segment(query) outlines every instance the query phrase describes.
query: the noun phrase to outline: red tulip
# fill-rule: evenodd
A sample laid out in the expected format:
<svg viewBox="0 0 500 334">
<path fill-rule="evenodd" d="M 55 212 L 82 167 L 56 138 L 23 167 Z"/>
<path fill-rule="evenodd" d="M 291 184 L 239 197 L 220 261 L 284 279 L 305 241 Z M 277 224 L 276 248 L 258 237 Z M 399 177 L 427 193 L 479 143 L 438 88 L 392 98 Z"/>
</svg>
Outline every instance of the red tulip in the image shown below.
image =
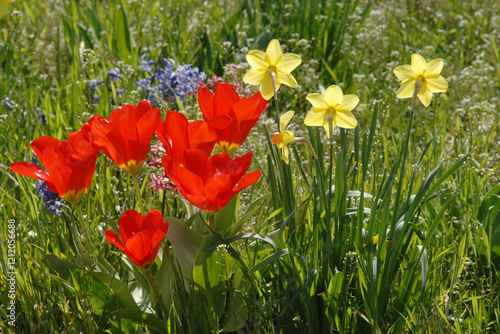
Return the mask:
<svg viewBox="0 0 500 334">
<path fill-rule="evenodd" d="M 168 230 L 169 222 L 163 222 L 163 218 L 161 214 L 158 210 L 152 210 L 145 217 L 134 210 L 129 210 L 121 216 L 119 223 L 121 240 L 115 232 L 108 230 L 105 232 L 105 236 L 108 241 L 122 250 L 130 259 L 136 265 L 147 269 L 152 265 L 159 251 L 160 245 Z"/>
<path fill-rule="evenodd" d="M 163 144 L 170 163 L 180 164 L 184 165 L 184 151 L 188 149 L 200 149 L 208 155 L 210 155 L 217 139 L 217 132 L 205 122 L 200 120 L 189 123 L 185 115 L 175 111 L 168 111 L 166 117 L 165 121 L 160 122 L 157 127 L 155 132 L 160 140 Z"/>
<path fill-rule="evenodd" d="M 233 154 L 243 143 L 246 139 L 250 131 L 255 125 L 266 106 L 267 102 L 259 92 L 248 98 L 242 97 L 241 99 L 235 89 L 230 84 L 217 84 L 214 95 L 207 87 L 199 87 L 198 92 L 198 97 L 200 108 L 203 114 L 204 120 L 209 123 L 212 127 L 221 131 L 216 142 L 217 147 L 224 153 Z M 231 120 L 229 126 L 222 124 L 221 119 L 229 116 Z"/>
<path fill-rule="evenodd" d="M 16 162 L 11 164 L 10 168 L 18 174 L 42 180 L 44 181 L 50 190 L 58 194 L 63 199 L 72 203 L 79 203 L 89 187 L 94 173 L 96 162 L 100 149 L 94 142 L 89 125 L 85 123 L 81 130 L 71 133 L 65 142 L 49 136 L 42 136 L 32 142 L 31 147 L 35 154 L 45 166 L 46 171 L 37 165 L 25 162 Z"/>
<path fill-rule="evenodd" d="M 160 119 L 160 109 L 156 108 L 153 109 L 149 101 L 143 100 L 137 106 L 129 105 L 125 105 L 113 111 L 107 120 L 100 115 L 92 116 L 89 121 L 95 141 L 101 148 L 106 155 L 122 169 L 131 174 L 136 174 L 140 169 L 146 160 L 149 150 L 149 146 L 156 127 Z"/>
<path fill-rule="evenodd" d="M 233 160 L 227 153 L 216 154 L 209 158 L 205 152 L 197 149 L 185 151 L 185 166 L 178 165 L 169 163 L 168 158 L 163 156 L 162 161 L 169 177 L 179 189 L 183 196 L 195 206 L 207 212 L 214 213 L 224 208 L 231 199 L 237 195 L 239 191 L 255 183 L 261 175 L 261 171 L 252 172 L 244 176 L 251 163 L 252 157 L 252 153 L 248 153 L 241 157 L 237 157 Z"/>
</svg>

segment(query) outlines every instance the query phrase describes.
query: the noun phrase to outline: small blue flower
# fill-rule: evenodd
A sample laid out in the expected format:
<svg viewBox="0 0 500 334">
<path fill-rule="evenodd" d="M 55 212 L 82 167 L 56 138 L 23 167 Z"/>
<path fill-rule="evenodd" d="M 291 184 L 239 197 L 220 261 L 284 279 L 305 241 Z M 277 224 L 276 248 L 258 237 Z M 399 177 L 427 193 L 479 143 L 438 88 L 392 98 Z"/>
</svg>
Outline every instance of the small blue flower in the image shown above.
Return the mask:
<svg viewBox="0 0 500 334">
<path fill-rule="evenodd" d="M 102 81 L 97 79 L 93 79 L 88 83 L 90 83 L 90 87 L 93 93 L 97 93 L 97 92 L 100 87 L 100 85 L 104 82 Z"/>
<path fill-rule="evenodd" d="M 48 212 L 54 215 L 62 215 L 63 211 L 60 208 L 61 205 L 65 204 L 65 201 L 60 198 L 57 194 L 51 191 L 43 180 L 37 180 L 37 190 L 45 205 Z"/>
<path fill-rule="evenodd" d="M 2 100 L 1 105 L 5 105 L 9 110 L 13 110 L 12 109 L 17 106 L 16 105 L 14 101 L 9 97 L 7 97 Z"/>
<path fill-rule="evenodd" d="M 144 54 L 141 58 L 141 64 L 144 71 L 148 73 L 152 73 L 153 71 L 153 65 L 156 63 L 153 60 L 147 61 L 144 60 Z"/>
<path fill-rule="evenodd" d="M 117 66 L 115 69 L 111 70 L 108 71 L 108 74 L 111 81 L 114 82 L 121 78 L 123 78 L 123 76 L 120 72 L 120 70 Z"/>
<path fill-rule="evenodd" d="M 40 125 L 45 126 L 47 123 L 47 119 L 45 114 L 41 109 L 40 107 L 36 107 L 36 113 L 38 114 L 38 118 Z"/>
</svg>

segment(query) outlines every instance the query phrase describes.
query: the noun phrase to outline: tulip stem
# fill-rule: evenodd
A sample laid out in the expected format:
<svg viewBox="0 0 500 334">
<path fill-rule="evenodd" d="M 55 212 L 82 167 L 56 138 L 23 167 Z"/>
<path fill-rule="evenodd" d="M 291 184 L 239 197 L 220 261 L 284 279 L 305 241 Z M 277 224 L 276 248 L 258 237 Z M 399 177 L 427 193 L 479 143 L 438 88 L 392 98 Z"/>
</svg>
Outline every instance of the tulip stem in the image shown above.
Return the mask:
<svg viewBox="0 0 500 334">
<path fill-rule="evenodd" d="M 208 214 L 209 226 L 212 230 L 215 230 L 215 215 L 213 214 Z"/>
<path fill-rule="evenodd" d="M 80 223 L 82 227 L 83 239 L 83 245 L 85 249 L 85 250 L 89 255 L 91 259 L 91 263 L 93 262 L 92 257 L 93 259 L 93 255 L 90 251 L 91 248 L 90 237 L 87 226 L 83 217 L 83 216 L 80 203 L 76 203 L 75 205 L 78 217 L 79 217 Z M 82 253 L 82 258 L 89 268 L 90 270 L 92 266 L 88 263 L 87 262 L 85 258 Z"/>
<path fill-rule="evenodd" d="M 139 202 L 139 206 L 142 214 L 145 215 L 146 213 L 144 208 L 144 204 L 141 196 L 141 192 L 140 190 L 138 178 L 136 173 L 133 173 L 132 176 L 133 182 L 137 197 L 137 201 Z"/>
<path fill-rule="evenodd" d="M 154 280 L 151 273 L 151 271 L 148 267 L 148 269 L 145 269 L 146 274 L 149 282 L 152 288 L 154 293 L 157 300 L 160 305 L 160 307 L 165 318 L 168 316 L 168 313 L 164 304 L 161 298 L 154 282 Z"/>
</svg>

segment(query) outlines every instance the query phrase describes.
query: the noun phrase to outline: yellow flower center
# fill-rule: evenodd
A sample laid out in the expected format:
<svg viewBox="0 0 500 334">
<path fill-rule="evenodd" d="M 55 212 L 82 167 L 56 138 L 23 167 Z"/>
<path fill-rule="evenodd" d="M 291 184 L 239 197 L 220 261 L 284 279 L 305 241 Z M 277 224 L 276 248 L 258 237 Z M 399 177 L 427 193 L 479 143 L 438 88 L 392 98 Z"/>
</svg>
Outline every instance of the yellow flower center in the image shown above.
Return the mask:
<svg viewBox="0 0 500 334">
<path fill-rule="evenodd" d="M 279 144 L 283 142 L 283 134 L 281 133 L 275 133 L 273 137 L 271 142 L 274 144 Z"/>
<path fill-rule="evenodd" d="M 325 112 L 327 115 L 331 115 L 333 116 L 336 112 L 336 111 L 335 107 L 331 106 L 329 106 Z"/>
<path fill-rule="evenodd" d="M 272 74 L 270 73 L 275 73 L 276 76 L 277 74 L 277 70 L 275 66 L 274 65 L 270 65 L 268 68 L 269 73 Z"/>
</svg>

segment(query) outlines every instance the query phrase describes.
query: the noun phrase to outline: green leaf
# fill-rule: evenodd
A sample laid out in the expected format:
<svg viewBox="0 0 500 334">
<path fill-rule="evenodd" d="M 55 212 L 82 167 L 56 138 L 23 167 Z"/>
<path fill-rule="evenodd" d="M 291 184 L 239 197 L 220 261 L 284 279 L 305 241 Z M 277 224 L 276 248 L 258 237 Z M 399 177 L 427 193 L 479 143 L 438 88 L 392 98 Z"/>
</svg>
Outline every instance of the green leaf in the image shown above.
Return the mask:
<svg viewBox="0 0 500 334">
<path fill-rule="evenodd" d="M 182 277 L 188 281 L 192 280 L 195 261 L 202 243 L 202 237 L 180 220 L 174 217 L 165 217 L 165 221 L 169 221 L 169 228 L 166 237 L 171 244 L 174 250 L 174 254 L 179 264 Z"/>
<path fill-rule="evenodd" d="M 47 261 L 48 266 L 59 274 L 63 279 L 68 280 L 68 279 L 70 275 L 70 270 L 80 269 L 84 268 L 74 263 L 67 260 L 62 259 L 52 254 L 45 254 L 44 256 L 46 261 Z"/>
<path fill-rule="evenodd" d="M 115 22 L 116 32 L 116 45 L 121 60 L 125 61 L 128 64 L 133 64 L 132 51 L 132 46 L 127 15 L 124 6 L 120 5 Z"/>
<path fill-rule="evenodd" d="M 243 234 L 235 236 L 231 238 L 226 239 L 227 243 L 225 244 L 229 244 L 233 242 L 238 240 L 251 238 L 263 241 L 267 243 L 276 251 L 277 249 L 276 245 L 272 239 L 264 235 L 256 233 L 245 233 L 247 234 Z M 207 252 L 209 252 L 214 250 L 220 245 L 224 243 L 220 240 L 217 241 L 217 242 L 211 245 L 204 248 L 203 250 Z"/>
<path fill-rule="evenodd" d="M 120 309 L 116 311 L 117 317 L 122 318 L 129 319 L 139 324 L 143 324 L 147 325 L 149 330 L 153 333 L 165 333 L 166 327 L 162 320 L 155 316 L 151 314 L 133 309 Z"/>
<path fill-rule="evenodd" d="M 283 249 L 266 258 L 249 270 L 249 274 L 258 271 L 262 269 L 269 264 L 279 259 L 284 256 L 289 254 L 289 253 L 288 249 Z"/>
<path fill-rule="evenodd" d="M 93 272 L 93 274 L 96 278 L 100 280 L 109 286 L 120 302 L 128 308 L 133 309 L 139 310 L 139 309 L 133 297 L 126 284 L 120 280 L 106 273 L 102 272 Z"/>
</svg>

